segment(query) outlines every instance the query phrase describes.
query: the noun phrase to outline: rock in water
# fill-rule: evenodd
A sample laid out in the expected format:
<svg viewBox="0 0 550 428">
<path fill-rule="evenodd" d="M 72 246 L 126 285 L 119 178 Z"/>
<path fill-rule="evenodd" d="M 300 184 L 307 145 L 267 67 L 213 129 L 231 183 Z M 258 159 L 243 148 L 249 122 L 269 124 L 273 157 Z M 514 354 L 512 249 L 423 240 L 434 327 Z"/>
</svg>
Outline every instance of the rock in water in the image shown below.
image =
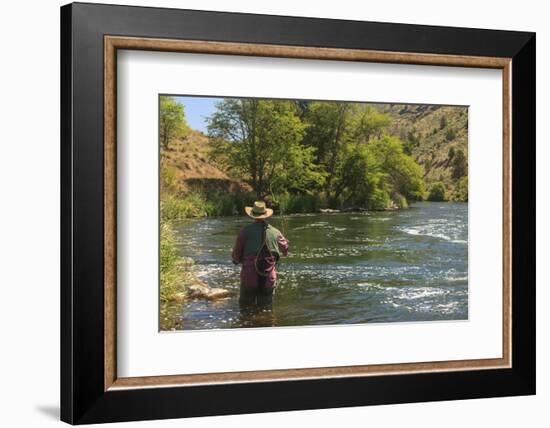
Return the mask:
<svg viewBox="0 0 550 428">
<path fill-rule="evenodd" d="M 204 298 L 206 294 L 207 295 L 209 291 L 209 287 L 204 283 L 197 281 L 187 287 L 187 296 L 190 298 Z"/>
<path fill-rule="evenodd" d="M 228 297 L 230 294 L 229 290 L 224 289 L 220 288 L 211 288 L 208 293 L 206 297 L 208 299 L 212 300 L 224 298 Z"/>
<path fill-rule="evenodd" d="M 229 290 L 221 288 L 211 288 L 206 284 L 202 282 L 197 282 L 187 287 L 187 297 L 194 299 L 203 299 L 214 300 L 228 297 L 230 294 Z"/>
</svg>

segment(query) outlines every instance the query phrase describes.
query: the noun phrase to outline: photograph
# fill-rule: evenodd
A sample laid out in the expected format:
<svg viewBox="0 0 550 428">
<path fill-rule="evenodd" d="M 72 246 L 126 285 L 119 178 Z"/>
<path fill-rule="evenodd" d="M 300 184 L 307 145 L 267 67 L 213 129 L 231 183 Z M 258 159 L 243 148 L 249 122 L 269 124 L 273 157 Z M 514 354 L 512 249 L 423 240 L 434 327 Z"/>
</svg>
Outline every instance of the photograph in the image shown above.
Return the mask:
<svg viewBox="0 0 550 428">
<path fill-rule="evenodd" d="M 197 96 L 161 94 L 159 98 L 159 215 L 160 331 L 303 326 L 454 320 L 468 320 L 468 106 Z"/>
</svg>

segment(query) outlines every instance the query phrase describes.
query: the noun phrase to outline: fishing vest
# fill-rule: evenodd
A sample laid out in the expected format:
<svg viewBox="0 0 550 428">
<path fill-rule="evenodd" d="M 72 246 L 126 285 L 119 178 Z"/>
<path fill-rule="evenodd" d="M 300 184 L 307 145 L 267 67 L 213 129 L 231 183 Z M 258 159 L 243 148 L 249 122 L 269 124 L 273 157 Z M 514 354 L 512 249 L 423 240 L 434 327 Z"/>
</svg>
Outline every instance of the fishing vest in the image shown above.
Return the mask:
<svg viewBox="0 0 550 428">
<path fill-rule="evenodd" d="M 244 257 L 257 254 L 260 248 L 261 244 L 264 222 L 256 221 L 244 227 L 245 244 L 243 252 Z M 272 254 L 280 258 L 280 254 L 277 237 L 281 234 L 279 230 L 269 224 L 266 230 L 266 245 Z"/>
</svg>

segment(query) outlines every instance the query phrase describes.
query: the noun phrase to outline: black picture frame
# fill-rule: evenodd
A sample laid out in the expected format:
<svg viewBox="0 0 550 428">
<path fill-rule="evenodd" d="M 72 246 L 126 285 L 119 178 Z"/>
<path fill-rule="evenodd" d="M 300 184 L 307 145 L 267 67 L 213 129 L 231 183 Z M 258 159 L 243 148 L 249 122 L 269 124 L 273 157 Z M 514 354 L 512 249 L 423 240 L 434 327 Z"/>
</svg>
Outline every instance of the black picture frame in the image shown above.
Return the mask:
<svg viewBox="0 0 550 428">
<path fill-rule="evenodd" d="M 61 7 L 61 420 L 77 424 L 324 408 L 427 401 L 450 400 L 535 394 L 535 388 L 535 40 L 535 33 L 260 15 L 77 3 Z M 359 49 L 436 54 L 505 57 L 512 58 L 512 318 L 512 367 L 507 369 L 457 371 L 373 376 L 117 390 L 104 390 L 104 180 L 103 122 L 104 40 L 105 35 Z"/>
</svg>

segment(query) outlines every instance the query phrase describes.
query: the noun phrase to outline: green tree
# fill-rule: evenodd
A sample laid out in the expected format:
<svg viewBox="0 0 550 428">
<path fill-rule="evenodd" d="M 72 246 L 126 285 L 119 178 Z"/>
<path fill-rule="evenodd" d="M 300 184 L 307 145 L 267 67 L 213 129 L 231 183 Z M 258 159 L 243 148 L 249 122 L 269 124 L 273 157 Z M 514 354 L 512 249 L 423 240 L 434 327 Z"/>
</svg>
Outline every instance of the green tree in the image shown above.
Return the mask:
<svg viewBox="0 0 550 428">
<path fill-rule="evenodd" d="M 347 202 L 356 205 L 365 207 L 369 209 L 385 209 L 390 203 L 390 196 L 391 190 L 387 174 L 383 172 L 371 150 L 365 145 L 361 145 L 353 148 L 349 148 L 342 166 L 341 174 L 337 183 L 337 195 L 342 195 Z"/>
<path fill-rule="evenodd" d="M 447 196 L 447 192 L 445 186 L 442 182 L 438 181 L 439 182 L 434 182 L 431 187 L 428 197 L 429 202 L 430 201 L 445 201 L 448 199 Z"/>
<path fill-rule="evenodd" d="M 353 107 L 352 103 L 326 102 L 313 102 L 309 104 L 308 113 L 306 117 L 307 129 L 304 139 L 304 144 L 315 149 L 315 162 L 320 166 L 326 177 L 324 184 L 325 191 L 329 194 L 332 189 L 332 185 L 342 160 L 343 149 L 350 138 Z"/>
<path fill-rule="evenodd" d="M 307 129 L 303 144 L 316 148 L 316 162 L 325 173 L 326 177 L 324 189 L 329 199 L 340 191 L 337 186 L 341 186 L 341 182 L 337 183 L 345 156 L 347 156 L 346 152 L 348 144 L 365 144 L 375 137 L 381 137 L 387 126 L 391 123 L 391 119 L 371 106 L 354 103 L 330 102 L 311 102 L 308 107 L 308 113 L 305 117 L 307 125 Z"/>
<path fill-rule="evenodd" d="M 208 120 L 208 131 L 212 146 L 211 156 L 242 176 L 251 185 L 259 199 L 273 192 L 283 192 L 289 189 L 304 191 L 312 186 L 322 183 L 324 176 L 314 164 L 315 148 L 300 145 L 306 128 L 299 117 L 296 104 L 291 101 L 247 99 L 226 99 L 217 105 L 217 109 Z"/>
<path fill-rule="evenodd" d="M 458 182 L 456 186 L 454 197 L 455 200 L 463 202 L 467 202 L 468 200 L 468 177 L 464 175 Z"/>
<path fill-rule="evenodd" d="M 456 180 L 461 178 L 467 174 L 467 158 L 463 150 L 457 150 L 454 157 L 452 161 L 452 177 Z"/>
<path fill-rule="evenodd" d="M 357 104 L 353 106 L 351 120 L 351 125 L 353 128 L 353 139 L 357 142 L 367 142 L 374 137 L 380 138 L 385 130 L 391 123 L 391 119 L 389 116 L 378 111 L 370 105 L 359 105 Z"/>
<path fill-rule="evenodd" d="M 160 140 L 163 148 L 168 149 L 170 142 L 175 138 L 187 135 L 189 129 L 186 123 L 183 105 L 176 101 L 173 97 L 165 96 L 160 96 L 160 116 L 159 120 L 160 132 Z"/>
<path fill-rule="evenodd" d="M 372 139 L 368 144 L 348 145 L 346 155 L 341 167 L 340 176 L 336 186 L 338 195 L 342 195 L 350 203 L 366 207 L 370 209 L 381 209 L 389 207 L 392 201 L 400 206 L 406 205 L 408 201 L 422 200 L 425 192 L 422 169 L 411 157 L 404 153 L 401 141 L 395 137 L 385 136 L 381 138 Z"/>
<path fill-rule="evenodd" d="M 447 120 L 446 116 L 441 116 L 440 123 L 440 129 L 444 129 L 447 125 Z"/>
<path fill-rule="evenodd" d="M 385 136 L 381 138 L 372 140 L 369 144 L 369 148 L 377 160 L 382 170 L 387 174 L 392 187 L 393 192 L 399 193 L 409 201 L 421 200 L 424 197 L 425 189 L 423 178 L 423 170 L 421 166 L 415 162 L 413 158 L 404 153 L 402 143 L 397 137 Z"/>
</svg>

